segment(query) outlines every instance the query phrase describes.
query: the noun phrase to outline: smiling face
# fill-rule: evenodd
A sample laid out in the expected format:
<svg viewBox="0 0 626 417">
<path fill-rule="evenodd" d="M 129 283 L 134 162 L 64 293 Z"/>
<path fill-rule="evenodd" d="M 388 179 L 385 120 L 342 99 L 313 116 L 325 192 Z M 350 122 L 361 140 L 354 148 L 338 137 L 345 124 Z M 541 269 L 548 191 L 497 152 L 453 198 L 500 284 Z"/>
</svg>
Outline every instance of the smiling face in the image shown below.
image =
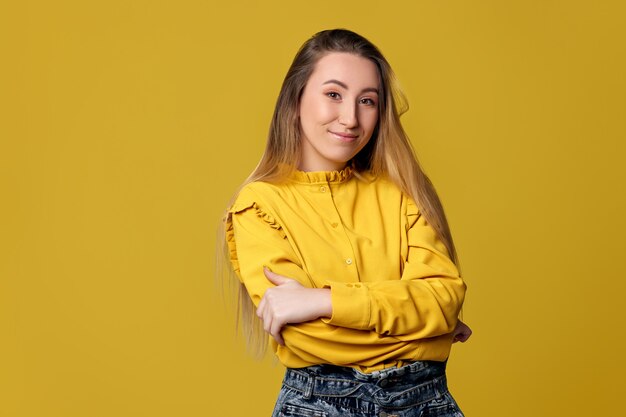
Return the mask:
<svg viewBox="0 0 626 417">
<path fill-rule="evenodd" d="M 347 162 L 357 154 L 369 141 L 378 121 L 378 103 L 380 90 L 377 66 L 370 60 L 354 54 L 333 52 L 319 59 L 304 89 L 300 100 L 301 158 L 298 169 L 305 171 L 339 170 L 345 167 Z"/>
</svg>

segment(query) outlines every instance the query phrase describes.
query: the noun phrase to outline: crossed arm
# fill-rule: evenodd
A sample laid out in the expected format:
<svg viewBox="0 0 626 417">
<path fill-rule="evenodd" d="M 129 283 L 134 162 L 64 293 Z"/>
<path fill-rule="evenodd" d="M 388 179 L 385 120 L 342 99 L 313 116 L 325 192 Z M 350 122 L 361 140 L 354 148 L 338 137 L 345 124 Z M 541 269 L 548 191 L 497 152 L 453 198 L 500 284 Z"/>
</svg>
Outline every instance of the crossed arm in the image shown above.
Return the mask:
<svg viewBox="0 0 626 417">
<path fill-rule="evenodd" d="M 281 332 L 286 325 L 315 321 L 316 326 L 326 326 L 334 336 L 332 342 L 338 342 L 342 333 L 349 333 L 351 343 L 363 339 L 363 344 L 371 344 L 372 336 L 376 336 L 376 342 L 385 343 L 393 341 L 404 343 L 451 333 L 454 341 L 465 341 L 472 334 L 469 328 L 456 318 L 464 297 L 465 285 L 460 278 L 453 263 L 449 260 L 441 242 L 437 241 L 433 229 L 422 219 L 415 223 L 408 232 L 413 238 L 402 278 L 398 280 L 370 283 L 352 294 L 342 283 L 335 283 L 330 288 L 310 288 L 302 283 L 310 283 L 310 278 L 300 264 L 289 241 L 275 229 L 269 228 L 249 206 L 244 207 L 234 212 L 232 218 L 238 260 L 239 274 L 257 308 L 257 314 L 263 321 L 265 329 L 280 345 L 285 343 Z M 262 264 L 269 265 L 281 274 L 264 271 Z M 333 312 L 333 297 L 342 302 L 337 302 Z M 355 315 L 350 311 L 355 306 Z"/>
<path fill-rule="evenodd" d="M 266 290 L 257 308 L 257 315 L 263 322 L 265 331 L 271 335 L 279 345 L 285 345 L 281 334 L 282 328 L 287 324 L 301 323 L 323 317 L 330 318 L 332 314 L 332 307 L 330 289 L 326 288 L 316 289 L 304 287 L 297 281 L 271 271 L 264 266 L 265 277 L 275 286 Z M 472 332 L 468 326 L 459 319 L 453 332 L 453 343 L 464 342 L 471 336 Z"/>
</svg>

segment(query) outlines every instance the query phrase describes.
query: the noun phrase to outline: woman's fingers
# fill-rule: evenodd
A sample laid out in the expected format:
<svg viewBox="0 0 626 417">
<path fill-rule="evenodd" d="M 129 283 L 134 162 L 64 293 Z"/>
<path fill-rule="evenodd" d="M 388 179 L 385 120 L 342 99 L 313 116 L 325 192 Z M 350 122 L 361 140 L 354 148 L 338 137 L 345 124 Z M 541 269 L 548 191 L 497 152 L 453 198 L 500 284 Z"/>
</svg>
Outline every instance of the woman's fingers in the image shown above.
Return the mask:
<svg viewBox="0 0 626 417">
<path fill-rule="evenodd" d="M 280 345 L 284 345 L 284 342 L 281 335 L 281 332 L 283 325 L 280 321 L 274 317 L 273 318 L 272 323 L 270 327 L 270 332 L 269 332 Z"/>
<path fill-rule="evenodd" d="M 268 289 L 257 307 L 256 314 L 262 321 L 264 331 L 272 336 L 280 345 L 284 345 L 284 341 L 281 334 L 282 328 L 284 324 L 281 320 L 276 317 L 275 307 L 271 301 L 272 297 L 271 290 L 273 289 Z"/>
<path fill-rule="evenodd" d="M 472 333 L 472 330 L 466 324 L 459 320 L 457 323 L 456 327 L 454 332 L 453 343 L 455 343 L 459 341 L 463 343 L 468 340 Z"/>
<path fill-rule="evenodd" d="M 469 337 L 469 335 L 458 335 L 454 337 L 453 343 L 459 342 L 463 343 L 466 342 Z"/>
<path fill-rule="evenodd" d="M 272 315 L 270 309 L 266 308 L 263 314 L 263 318 L 262 318 L 264 326 L 264 331 L 268 333 L 271 333 L 271 327 L 273 319 L 272 320 Z"/>
<path fill-rule="evenodd" d="M 278 274 L 271 271 L 266 267 L 264 265 L 264 273 L 266 277 L 267 277 L 269 281 L 278 286 L 286 283 L 290 281 L 291 281 L 291 279 Z"/>
<path fill-rule="evenodd" d="M 257 308 L 256 313 L 257 316 L 262 319 L 263 317 L 264 310 L 265 306 L 265 298 L 263 297 L 260 302 Z"/>
<path fill-rule="evenodd" d="M 468 340 L 472 333 L 471 329 L 468 327 L 466 331 L 465 331 L 459 335 L 458 339 L 460 342 L 464 342 Z"/>
<path fill-rule="evenodd" d="M 272 310 L 271 305 L 267 305 L 267 301 L 263 306 L 263 310 L 260 312 L 263 323 L 263 327 L 265 332 L 271 335 L 279 344 L 284 345 L 284 342 L 280 333 L 282 326 L 281 322 L 275 316 L 275 312 Z M 261 303 L 258 305 L 261 306 Z"/>
<path fill-rule="evenodd" d="M 257 307 L 257 315 L 263 322 L 264 331 L 270 334 L 279 344 L 285 345 L 281 333 L 283 326 L 289 323 L 298 323 L 311 320 L 321 316 L 322 314 L 330 315 L 325 311 L 331 309 L 325 305 L 330 303 L 330 295 L 320 302 L 319 289 L 306 288 L 296 280 L 275 273 L 264 267 L 264 272 L 268 280 L 276 285 L 267 289 Z"/>
</svg>

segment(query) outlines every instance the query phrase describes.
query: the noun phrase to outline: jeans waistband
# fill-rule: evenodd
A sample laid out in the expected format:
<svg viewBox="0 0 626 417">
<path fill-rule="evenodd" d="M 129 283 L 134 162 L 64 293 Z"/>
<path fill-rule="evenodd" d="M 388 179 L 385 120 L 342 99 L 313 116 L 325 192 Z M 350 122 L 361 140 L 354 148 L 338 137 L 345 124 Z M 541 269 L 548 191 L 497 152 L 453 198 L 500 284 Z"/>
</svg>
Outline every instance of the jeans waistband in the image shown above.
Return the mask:
<svg viewBox="0 0 626 417">
<path fill-rule="evenodd" d="M 302 393 L 307 398 L 313 395 L 323 395 L 342 396 L 349 395 L 358 389 L 362 384 L 372 384 L 374 388 L 392 389 L 396 386 L 423 386 L 424 390 L 443 392 L 447 391 L 447 384 L 445 372 L 447 362 L 431 361 L 417 361 L 401 367 L 393 367 L 369 373 L 364 373 L 354 368 L 323 364 L 300 368 L 287 368 L 284 379 L 284 384 Z"/>
</svg>

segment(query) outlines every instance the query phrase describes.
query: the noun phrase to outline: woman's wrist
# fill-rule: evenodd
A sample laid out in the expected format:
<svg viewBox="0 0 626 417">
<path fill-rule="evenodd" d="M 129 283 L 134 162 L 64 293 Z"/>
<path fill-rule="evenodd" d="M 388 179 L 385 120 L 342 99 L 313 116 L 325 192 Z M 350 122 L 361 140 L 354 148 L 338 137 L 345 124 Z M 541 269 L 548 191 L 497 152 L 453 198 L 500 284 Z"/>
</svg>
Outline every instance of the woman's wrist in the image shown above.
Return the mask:
<svg viewBox="0 0 626 417">
<path fill-rule="evenodd" d="M 332 317 L 332 307 L 331 294 L 331 290 L 327 288 L 323 288 L 319 289 L 315 289 L 318 293 L 320 313 L 320 317 L 325 317 L 329 318 Z"/>
</svg>

